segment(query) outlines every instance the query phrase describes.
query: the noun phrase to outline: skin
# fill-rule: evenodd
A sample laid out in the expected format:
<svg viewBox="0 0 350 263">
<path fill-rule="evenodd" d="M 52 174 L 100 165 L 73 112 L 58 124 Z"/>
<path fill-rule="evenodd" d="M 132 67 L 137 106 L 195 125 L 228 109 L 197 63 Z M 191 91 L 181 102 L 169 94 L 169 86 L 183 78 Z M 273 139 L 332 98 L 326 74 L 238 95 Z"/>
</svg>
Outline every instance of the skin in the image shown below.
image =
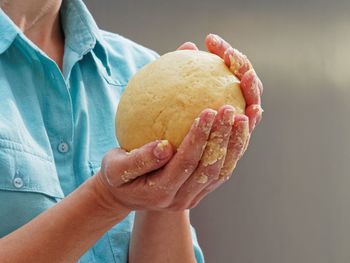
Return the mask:
<svg viewBox="0 0 350 263">
<path fill-rule="evenodd" d="M 58 204 L 44 212 L 23 226 L 0 240 L 0 262 L 76 262 L 106 231 L 119 222 L 132 210 L 137 210 L 129 253 L 129 262 L 195 262 L 190 232 L 189 209 L 194 207 L 209 193 L 215 190 L 230 177 L 238 161 L 247 147 L 251 133 L 261 119 L 262 110 L 260 105 L 262 90 L 262 84 L 247 58 L 232 47 L 217 35 L 209 34 L 205 40 L 208 51 L 222 57 L 229 68 L 241 81 L 241 88 L 247 103 L 246 115 L 233 115 L 234 108 L 224 104 L 217 112 L 211 109 L 205 109 L 194 123 L 186 137 L 176 152 L 170 145 L 157 140 L 129 153 L 119 148 L 112 149 L 103 157 L 101 170 Z M 50 0 L 9 0 L 0 2 L 3 9 L 31 40 L 61 67 L 63 58 L 64 37 L 60 26 L 58 12 L 62 1 Z M 212 150 L 221 149 L 221 156 L 209 164 L 206 158 Z M 186 42 L 178 49 L 197 49 L 194 43 Z"/>
<path fill-rule="evenodd" d="M 51 58 L 57 63 L 58 67 L 62 70 L 64 47 L 64 35 L 61 27 L 60 26 L 59 11 L 62 1 L 63 0 L 28 0 L 24 1 L 18 0 L 0 0 L 0 6 L 3 10 L 31 41 L 35 44 Z"/>
</svg>

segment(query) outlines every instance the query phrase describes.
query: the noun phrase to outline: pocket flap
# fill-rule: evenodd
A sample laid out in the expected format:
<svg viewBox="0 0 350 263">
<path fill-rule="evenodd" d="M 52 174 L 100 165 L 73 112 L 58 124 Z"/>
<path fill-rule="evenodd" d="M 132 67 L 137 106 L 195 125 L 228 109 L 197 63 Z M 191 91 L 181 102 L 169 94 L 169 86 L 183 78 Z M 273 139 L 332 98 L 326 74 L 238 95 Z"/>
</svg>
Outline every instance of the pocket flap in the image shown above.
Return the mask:
<svg viewBox="0 0 350 263">
<path fill-rule="evenodd" d="M 8 147 L 1 145 L 0 150 L 0 190 L 31 192 L 41 193 L 52 197 L 63 198 L 64 195 L 59 182 L 56 169 L 54 162 L 44 157 L 24 151 L 11 147 L 11 142 L 9 142 Z"/>
</svg>

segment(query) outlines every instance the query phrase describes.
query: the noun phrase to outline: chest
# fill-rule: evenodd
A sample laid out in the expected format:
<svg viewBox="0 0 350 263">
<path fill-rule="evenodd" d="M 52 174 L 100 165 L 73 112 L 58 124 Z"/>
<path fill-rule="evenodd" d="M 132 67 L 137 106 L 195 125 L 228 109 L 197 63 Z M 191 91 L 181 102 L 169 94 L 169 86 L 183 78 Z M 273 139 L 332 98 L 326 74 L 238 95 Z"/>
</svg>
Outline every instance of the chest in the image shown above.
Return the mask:
<svg viewBox="0 0 350 263">
<path fill-rule="evenodd" d="M 50 63 L 16 52 L 0 56 L 0 222 L 9 222 L 0 226 L 0 236 L 10 232 L 48 208 L 58 202 L 98 170 L 103 156 L 110 149 L 117 146 L 114 130 L 114 118 L 120 95 L 120 88 L 93 60 L 87 61 L 82 60 L 73 67 L 68 80 L 64 79 L 59 70 L 54 63 Z"/>
</svg>

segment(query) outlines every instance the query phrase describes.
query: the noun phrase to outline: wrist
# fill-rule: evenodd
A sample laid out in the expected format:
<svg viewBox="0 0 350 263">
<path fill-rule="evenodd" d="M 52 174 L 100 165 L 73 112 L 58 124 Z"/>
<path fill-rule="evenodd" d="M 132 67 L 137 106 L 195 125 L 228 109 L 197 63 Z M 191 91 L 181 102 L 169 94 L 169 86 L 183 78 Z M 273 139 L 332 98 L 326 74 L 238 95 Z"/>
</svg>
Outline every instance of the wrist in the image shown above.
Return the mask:
<svg viewBox="0 0 350 263">
<path fill-rule="evenodd" d="M 132 237 L 130 245 L 129 260 L 131 262 L 196 262 L 193 247 L 189 217 L 189 213 L 188 209 L 183 211 L 174 212 L 162 211 L 137 211 L 134 223 Z"/>
<path fill-rule="evenodd" d="M 111 192 L 105 185 L 102 181 L 100 171 L 89 180 L 91 185 L 91 190 L 94 197 L 94 201 L 101 211 L 103 213 L 107 216 L 113 218 L 120 220 L 128 215 L 131 211 L 131 210 L 119 203 L 115 198 Z"/>
<path fill-rule="evenodd" d="M 189 210 L 177 211 L 159 211 L 141 210 L 143 211 L 138 211 L 136 212 L 136 216 L 141 219 L 149 219 L 153 221 L 154 220 L 161 220 L 168 221 L 166 220 L 173 221 L 179 221 L 179 219 L 185 220 L 189 220 Z"/>
</svg>

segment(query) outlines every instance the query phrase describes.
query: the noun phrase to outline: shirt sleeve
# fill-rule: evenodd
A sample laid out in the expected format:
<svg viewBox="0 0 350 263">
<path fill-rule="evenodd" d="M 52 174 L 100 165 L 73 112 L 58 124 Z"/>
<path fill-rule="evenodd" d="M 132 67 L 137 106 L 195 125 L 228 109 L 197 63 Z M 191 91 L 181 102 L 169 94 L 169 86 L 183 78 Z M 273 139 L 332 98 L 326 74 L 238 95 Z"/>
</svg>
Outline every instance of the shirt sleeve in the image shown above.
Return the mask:
<svg viewBox="0 0 350 263">
<path fill-rule="evenodd" d="M 191 225 L 191 230 L 192 240 L 194 252 L 196 258 L 196 262 L 199 263 L 205 263 L 204 256 L 202 251 L 199 245 L 197 237 L 195 228 Z"/>
</svg>

